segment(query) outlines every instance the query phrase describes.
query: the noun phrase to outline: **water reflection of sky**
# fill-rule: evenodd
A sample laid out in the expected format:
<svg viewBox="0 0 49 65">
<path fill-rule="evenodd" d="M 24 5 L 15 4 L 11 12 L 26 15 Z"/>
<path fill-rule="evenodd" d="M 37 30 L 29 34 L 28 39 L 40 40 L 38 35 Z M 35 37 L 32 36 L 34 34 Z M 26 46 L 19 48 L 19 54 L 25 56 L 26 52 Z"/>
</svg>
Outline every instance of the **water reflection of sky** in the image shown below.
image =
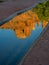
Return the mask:
<svg viewBox="0 0 49 65">
<path fill-rule="evenodd" d="M 0 65 L 15 65 L 19 63 L 19 62 L 28 50 L 29 47 L 30 49 L 30 47 L 33 43 L 34 39 L 36 41 L 35 39 L 39 36 L 43 29 L 42 27 L 42 23 L 40 23 L 40 27 L 38 27 L 37 23 L 36 25 L 36 29 L 32 31 L 32 32 L 30 36 L 31 37 L 29 37 L 25 39 L 23 39 L 21 40 L 16 37 L 13 30 L 0 29 Z"/>
</svg>

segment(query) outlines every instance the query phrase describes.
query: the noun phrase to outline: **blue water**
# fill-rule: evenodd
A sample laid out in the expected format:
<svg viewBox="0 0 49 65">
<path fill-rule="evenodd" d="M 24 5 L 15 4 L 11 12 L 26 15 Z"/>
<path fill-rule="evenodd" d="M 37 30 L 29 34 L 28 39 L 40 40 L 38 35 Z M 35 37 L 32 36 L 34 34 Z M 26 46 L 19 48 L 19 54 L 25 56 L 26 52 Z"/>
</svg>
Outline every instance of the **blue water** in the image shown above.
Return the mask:
<svg viewBox="0 0 49 65">
<path fill-rule="evenodd" d="M 42 23 L 40 23 L 40 27 L 39 28 L 37 24 L 36 23 L 36 28 L 33 32 L 32 30 L 31 36 L 25 39 L 18 39 L 15 34 L 13 30 L 0 29 L 0 65 L 17 65 L 25 54 L 33 43 L 33 42 L 37 40 L 34 40 L 39 36 L 43 29 L 42 27 Z"/>
</svg>

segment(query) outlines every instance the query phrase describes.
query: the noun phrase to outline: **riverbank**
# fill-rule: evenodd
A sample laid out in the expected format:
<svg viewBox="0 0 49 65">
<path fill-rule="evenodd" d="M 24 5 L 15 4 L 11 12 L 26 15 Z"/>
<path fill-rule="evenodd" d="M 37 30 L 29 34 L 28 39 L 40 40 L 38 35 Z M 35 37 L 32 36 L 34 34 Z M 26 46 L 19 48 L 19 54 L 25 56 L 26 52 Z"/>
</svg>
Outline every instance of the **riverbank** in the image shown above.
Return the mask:
<svg viewBox="0 0 49 65">
<path fill-rule="evenodd" d="M 19 65 L 49 65 L 49 23 L 48 25 L 42 33 L 40 37 L 34 44 L 34 46 L 32 45 L 31 49 L 29 51 L 22 61 Z"/>
<path fill-rule="evenodd" d="M 5 18 L 6 20 L 6 21 L 10 19 L 11 19 L 11 18 L 7 19 L 7 17 L 8 17 L 14 13 L 17 14 L 19 12 L 18 11 L 25 9 L 26 10 L 27 10 L 31 8 L 32 7 L 33 7 L 40 2 L 44 1 L 46 0 L 37 0 L 39 1 L 35 0 L 26 0 L 28 1 L 24 0 L 19 0 L 21 1 L 17 0 L 6 0 L 5 2 L 1 3 L 0 4 L 0 21 L 4 20 Z M 13 17 L 12 17 L 13 19 L 14 15 L 13 15 Z M 17 13 L 16 13 L 14 12 L 17 12 Z M 24 11 L 22 11 L 22 12 L 23 12 Z"/>
</svg>

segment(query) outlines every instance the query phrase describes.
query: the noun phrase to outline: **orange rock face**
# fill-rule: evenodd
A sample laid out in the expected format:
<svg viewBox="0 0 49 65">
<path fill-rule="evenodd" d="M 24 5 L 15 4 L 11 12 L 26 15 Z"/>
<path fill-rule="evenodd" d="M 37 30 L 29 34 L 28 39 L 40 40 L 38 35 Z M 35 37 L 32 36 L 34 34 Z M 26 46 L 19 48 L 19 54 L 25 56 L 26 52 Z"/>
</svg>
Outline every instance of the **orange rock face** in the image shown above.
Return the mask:
<svg viewBox="0 0 49 65">
<path fill-rule="evenodd" d="M 7 29 L 11 29 L 14 30 L 15 33 L 18 38 L 23 39 L 30 36 L 31 35 L 31 31 L 34 30 L 35 30 L 36 23 L 38 23 L 39 25 L 40 21 L 37 15 L 38 14 L 36 14 L 30 10 L 20 15 L 15 17 L 7 23 L 3 24 L 5 25 L 0 26 L 0 28 L 5 29 L 3 28 Z M 43 25 L 44 28 L 47 23 L 45 22 L 44 22 Z"/>
</svg>

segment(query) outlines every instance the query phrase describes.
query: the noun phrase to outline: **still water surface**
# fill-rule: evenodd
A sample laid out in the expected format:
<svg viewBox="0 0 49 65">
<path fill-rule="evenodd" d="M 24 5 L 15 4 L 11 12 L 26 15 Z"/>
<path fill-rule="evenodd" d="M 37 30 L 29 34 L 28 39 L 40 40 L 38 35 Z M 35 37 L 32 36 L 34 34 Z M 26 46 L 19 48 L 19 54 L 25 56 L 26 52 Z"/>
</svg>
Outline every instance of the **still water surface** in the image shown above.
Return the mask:
<svg viewBox="0 0 49 65">
<path fill-rule="evenodd" d="M 32 31 L 31 35 L 29 35 L 31 36 L 25 39 L 21 39 L 21 40 L 17 38 L 13 30 L 0 29 L 0 65 L 17 65 L 20 61 L 22 58 L 26 53 L 30 47 L 33 43 L 35 40 L 36 42 L 35 38 L 36 40 L 38 36 L 39 36 L 43 29 L 42 27 L 42 23 L 40 23 L 40 27 L 38 27 L 37 23 L 36 25 L 36 29 Z"/>
</svg>

